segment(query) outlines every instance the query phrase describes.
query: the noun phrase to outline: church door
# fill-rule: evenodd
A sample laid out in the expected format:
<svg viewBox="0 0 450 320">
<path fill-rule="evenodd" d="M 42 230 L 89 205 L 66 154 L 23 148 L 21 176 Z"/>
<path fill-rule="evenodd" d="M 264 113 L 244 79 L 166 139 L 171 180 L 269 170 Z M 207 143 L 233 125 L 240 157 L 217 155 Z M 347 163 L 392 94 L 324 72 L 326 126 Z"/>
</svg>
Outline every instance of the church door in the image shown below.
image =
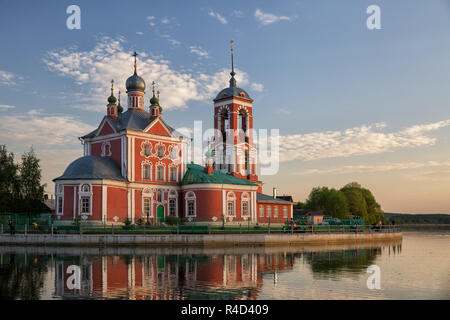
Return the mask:
<svg viewBox="0 0 450 320">
<path fill-rule="evenodd" d="M 164 220 L 164 207 L 161 205 L 160 204 L 157 208 L 157 222 L 163 222 Z"/>
</svg>

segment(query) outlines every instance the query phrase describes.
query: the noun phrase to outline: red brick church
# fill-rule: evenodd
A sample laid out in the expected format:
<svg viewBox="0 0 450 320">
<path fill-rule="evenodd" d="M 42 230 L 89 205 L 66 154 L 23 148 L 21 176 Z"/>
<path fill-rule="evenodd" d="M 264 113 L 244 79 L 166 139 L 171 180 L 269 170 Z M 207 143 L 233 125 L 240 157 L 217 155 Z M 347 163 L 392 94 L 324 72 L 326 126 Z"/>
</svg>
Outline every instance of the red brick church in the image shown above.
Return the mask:
<svg viewBox="0 0 450 320">
<path fill-rule="evenodd" d="M 188 139 L 174 130 L 163 118 L 163 111 L 153 85 L 150 107 L 145 107 L 144 97 L 146 86 L 144 79 L 137 74 L 136 53 L 135 54 L 134 74 L 126 80 L 127 110 L 123 110 L 121 103 L 113 94 L 113 81 L 105 115 L 97 129 L 79 138 L 84 148 L 84 156 L 73 161 L 60 177 L 54 179 L 56 199 L 56 221 L 62 224 L 81 219 L 97 223 L 122 223 L 128 218 L 132 223 L 143 222 L 162 222 L 169 217 L 180 217 L 184 223 L 221 224 L 224 218 L 227 224 L 252 223 L 283 223 L 292 218 L 293 202 L 262 194 L 262 182 L 258 180 L 256 164 L 256 149 L 252 137 L 253 122 L 252 101 L 246 91 L 236 86 L 233 58 L 230 85 L 218 93 L 214 101 L 214 126 L 216 134 L 206 155 L 206 166 L 187 162 Z"/>
</svg>

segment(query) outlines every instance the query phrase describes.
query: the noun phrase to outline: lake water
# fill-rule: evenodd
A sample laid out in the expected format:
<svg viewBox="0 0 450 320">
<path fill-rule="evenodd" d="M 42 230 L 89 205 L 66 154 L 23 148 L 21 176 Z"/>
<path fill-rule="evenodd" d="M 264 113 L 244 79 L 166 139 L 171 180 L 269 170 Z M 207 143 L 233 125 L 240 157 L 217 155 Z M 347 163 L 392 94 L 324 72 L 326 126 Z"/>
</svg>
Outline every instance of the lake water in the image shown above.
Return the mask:
<svg viewBox="0 0 450 320">
<path fill-rule="evenodd" d="M 53 248 L 31 247 L 0 247 L 0 299 L 303 299 L 450 299 L 450 231 L 404 231 L 404 240 L 363 244 L 311 246 L 284 249 L 278 248 L 181 248 L 173 249 L 151 248 Z M 372 275 L 366 272 L 370 265 L 378 265 L 380 272 L 380 289 L 368 289 L 367 279 Z"/>
</svg>

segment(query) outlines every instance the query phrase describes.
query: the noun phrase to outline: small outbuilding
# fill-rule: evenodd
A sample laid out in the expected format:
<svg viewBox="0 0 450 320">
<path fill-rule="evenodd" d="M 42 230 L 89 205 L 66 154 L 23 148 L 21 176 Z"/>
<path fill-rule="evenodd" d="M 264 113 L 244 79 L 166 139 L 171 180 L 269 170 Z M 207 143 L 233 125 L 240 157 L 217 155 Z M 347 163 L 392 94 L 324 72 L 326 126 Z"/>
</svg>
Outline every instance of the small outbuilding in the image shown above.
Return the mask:
<svg viewBox="0 0 450 320">
<path fill-rule="evenodd" d="M 306 212 L 307 222 L 309 224 L 313 224 L 315 225 L 322 224 L 324 216 L 325 215 L 321 212 L 316 211 L 312 211 L 307 213 Z"/>
</svg>

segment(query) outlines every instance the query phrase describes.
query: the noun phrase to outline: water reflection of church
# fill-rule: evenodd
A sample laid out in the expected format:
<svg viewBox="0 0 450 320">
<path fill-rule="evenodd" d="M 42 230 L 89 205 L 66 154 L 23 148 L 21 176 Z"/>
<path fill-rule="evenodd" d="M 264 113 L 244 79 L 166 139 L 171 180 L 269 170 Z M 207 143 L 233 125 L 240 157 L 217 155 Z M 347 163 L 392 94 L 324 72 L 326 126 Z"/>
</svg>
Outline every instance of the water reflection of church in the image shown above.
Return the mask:
<svg viewBox="0 0 450 320">
<path fill-rule="evenodd" d="M 188 256 L 174 255 L 126 256 L 104 256 L 60 257 L 55 262 L 55 295 L 68 299 L 87 298 L 92 297 L 110 299 L 138 299 L 164 300 L 181 299 L 256 299 L 263 283 L 263 275 L 267 273 L 273 273 L 275 278 L 278 271 L 292 270 L 295 255 L 288 253 L 264 254 L 256 254 L 252 253 L 237 255 L 192 255 Z M 74 265 L 79 267 L 79 285 L 73 287 L 73 270 Z"/>
</svg>

